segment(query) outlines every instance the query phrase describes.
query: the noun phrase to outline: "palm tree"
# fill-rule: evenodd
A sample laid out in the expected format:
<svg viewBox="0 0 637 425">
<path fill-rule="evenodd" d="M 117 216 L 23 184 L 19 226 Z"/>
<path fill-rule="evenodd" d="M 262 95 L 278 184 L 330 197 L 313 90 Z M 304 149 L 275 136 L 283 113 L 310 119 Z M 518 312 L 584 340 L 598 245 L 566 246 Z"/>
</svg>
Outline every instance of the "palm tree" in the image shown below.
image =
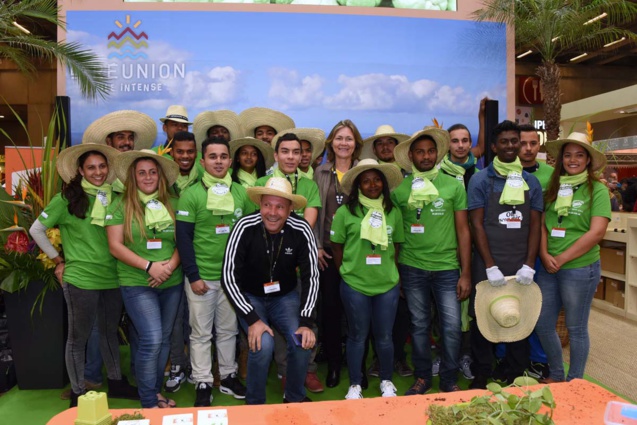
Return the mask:
<svg viewBox="0 0 637 425">
<path fill-rule="evenodd" d="M 0 4 L 0 59 L 7 59 L 13 62 L 20 71 L 31 76 L 36 70 L 32 59 L 58 60 L 76 77 L 81 90 L 82 95 L 90 99 L 105 98 L 109 92 L 108 79 L 103 71 L 103 66 L 98 56 L 90 50 L 83 49 L 80 43 L 75 42 L 69 43 L 50 40 L 43 36 L 31 33 L 27 28 L 38 28 L 44 23 L 65 29 L 65 23 L 58 15 L 59 8 L 56 0 L 2 0 Z"/>
<path fill-rule="evenodd" d="M 560 67 L 556 60 L 558 56 L 572 49 L 579 49 L 583 51 L 600 48 L 605 44 L 618 40 L 624 37 L 629 40 L 637 40 L 637 35 L 621 26 L 631 23 L 637 16 L 637 4 L 624 0 L 484 0 L 482 8 L 474 12 L 473 17 L 479 21 L 493 21 L 506 24 L 514 27 L 516 51 L 532 50 L 541 56 L 541 63 L 536 70 L 543 87 L 545 126 L 548 140 L 558 139 L 561 114 Z M 603 13 L 607 13 L 603 19 L 594 19 Z"/>
</svg>

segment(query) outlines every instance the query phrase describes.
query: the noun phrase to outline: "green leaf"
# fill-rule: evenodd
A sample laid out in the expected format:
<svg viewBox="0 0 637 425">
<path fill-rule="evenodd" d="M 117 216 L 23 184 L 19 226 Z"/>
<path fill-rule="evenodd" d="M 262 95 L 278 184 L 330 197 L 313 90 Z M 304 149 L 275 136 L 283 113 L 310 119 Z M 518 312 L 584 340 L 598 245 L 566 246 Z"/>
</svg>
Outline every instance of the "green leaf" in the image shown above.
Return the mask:
<svg viewBox="0 0 637 425">
<path fill-rule="evenodd" d="M 517 405 L 519 401 L 519 397 L 515 395 L 511 394 L 508 398 L 508 406 L 512 409 L 514 409 Z"/>
<path fill-rule="evenodd" d="M 488 390 L 495 394 L 499 393 L 502 391 L 502 387 L 498 384 L 494 382 L 490 382 L 492 383 L 487 384 L 487 390 Z"/>
<path fill-rule="evenodd" d="M 534 391 L 529 394 L 529 397 L 532 398 L 542 398 L 543 396 L 543 390 L 541 389 Z"/>
<path fill-rule="evenodd" d="M 528 408 L 529 412 L 533 413 L 537 413 L 538 412 L 542 405 L 542 400 L 538 398 L 534 398 L 530 399 Z"/>
<path fill-rule="evenodd" d="M 14 293 L 20 289 L 19 284 L 15 270 L 12 270 L 9 275 L 5 277 L 0 285 L 0 289 L 9 293 Z"/>
<path fill-rule="evenodd" d="M 526 386 L 537 385 L 540 383 L 536 380 L 530 377 L 526 376 L 521 376 L 514 379 L 514 385 L 522 387 Z"/>
<path fill-rule="evenodd" d="M 543 396 L 544 400 L 552 405 L 553 405 L 554 401 L 554 399 L 551 391 L 549 386 L 544 386 L 542 389 Z"/>
</svg>

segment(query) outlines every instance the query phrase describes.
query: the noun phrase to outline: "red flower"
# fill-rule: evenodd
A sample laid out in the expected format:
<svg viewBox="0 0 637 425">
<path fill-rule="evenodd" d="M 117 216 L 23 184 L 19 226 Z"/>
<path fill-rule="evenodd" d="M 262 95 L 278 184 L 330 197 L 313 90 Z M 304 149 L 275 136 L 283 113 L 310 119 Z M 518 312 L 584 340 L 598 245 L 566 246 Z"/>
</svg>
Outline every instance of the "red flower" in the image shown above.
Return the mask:
<svg viewBox="0 0 637 425">
<path fill-rule="evenodd" d="M 13 232 L 7 239 L 7 243 L 5 245 L 5 250 L 17 252 L 24 253 L 28 252 L 28 248 L 29 240 L 26 234 L 22 231 Z"/>
</svg>

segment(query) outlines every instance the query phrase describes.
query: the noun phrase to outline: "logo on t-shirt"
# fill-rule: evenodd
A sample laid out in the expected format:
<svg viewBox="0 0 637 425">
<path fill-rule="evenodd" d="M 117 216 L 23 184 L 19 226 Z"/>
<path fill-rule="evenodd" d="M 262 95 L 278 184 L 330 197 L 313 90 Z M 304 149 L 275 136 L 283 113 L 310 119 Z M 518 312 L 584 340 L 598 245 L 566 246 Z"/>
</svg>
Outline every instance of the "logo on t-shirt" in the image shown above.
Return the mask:
<svg viewBox="0 0 637 425">
<path fill-rule="evenodd" d="M 189 216 L 189 212 L 188 211 L 184 211 L 178 210 L 176 213 L 177 215 L 182 216 Z"/>
<path fill-rule="evenodd" d="M 390 244 L 392 241 L 393 227 L 391 225 L 387 225 L 387 229 L 388 241 Z"/>
<path fill-rule="evenodd" d="M 234 212 L 235 217 L 238 219 L 242 217 L 243 213 L 241 208 L 236 208 Z"/>
<path fill-rule="evenodd" d="M 511 225 L 516 222 L 521 223 L 523 219 L 522 213 L 518 210 L 513 210 L 511 211 L 507 211 L 500 214 L 498 218 L 499 218 L 499 224 L 512 228 L 515 228 Z"/>
<path fill-rule="evenodd" d="M 432 216 L 443 216 L 445 213 L 444 207 L 445 201 L 443 198 L 437 198 L 432 202 L 430 210 Z"/>
<path fill-rule="evenodd" d="M 574 200 L 572 203 L 571 207 L 569 210 L 569 214 L 572 215 L 579 216 L 583 214 L 583 207 L 586 201 L 582 200 Z"/>
<path fill-rule="evenodd" d="M 293 253 L 293 248 L 289 247 L 286 247 L 284 252 L 286 256 L 287 255 L 292 255 Z"/>
</svg>

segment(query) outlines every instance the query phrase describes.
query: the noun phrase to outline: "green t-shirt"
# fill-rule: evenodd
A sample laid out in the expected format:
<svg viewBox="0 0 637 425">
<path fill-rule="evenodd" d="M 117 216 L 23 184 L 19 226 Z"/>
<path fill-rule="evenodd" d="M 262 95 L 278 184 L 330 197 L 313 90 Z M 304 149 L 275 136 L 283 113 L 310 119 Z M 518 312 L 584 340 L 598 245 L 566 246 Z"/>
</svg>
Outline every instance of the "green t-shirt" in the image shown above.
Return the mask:
<svg viewBox="0 0 637 425">
<path fill-rule="evenodd" d="M 337 210 L 332 223 L 330 240 L 335 243 L 343 244 L 343 261 L 339 271 L 344 281 L 353 289 L 365 295 L 370 296 L 378 295 L 386 292 L 393 288 L 399 281 L 399 276 L 395 261 L 395 250 L 394 243 L 403 243 L 404 239 L 402 214 L 398 208 L 393 208 L 386 218 L 389 245 L 386 250 L 382 250 L 378 246 L 373 253 L 370 241 L 360 239 L 360 225 L 367 211 L 361 212 L 356 216 L 351 214 L 347 205 L 342 205 Z M 373 254 L 380 255 L 381 265 L 367 265 L 367 257 Z"/>
<path fill-rule="evenodd" d="M 68 213 L 68 202 L 59 192 L 39 216 L 39 221 L 48 228 L 59 226 L 65 260 L 65 266 L 63 280 L 81 289 L 93 290 L 118 288 L 118 281 L 115 258 L 110 254 L 108 242 L 105 228 L 91 224 L 90 214 L 95 200 L 94 196 L 88 195 L 89 205 L 84 220 Z"/>
<path fill-rule="evenodd" d="M 550 181 L 554 168 L 542 162 L 538 162 L 539 167 L 536 171 L 532 173 L 539 181 L 543 192 L 545 192 Z"/>
<path fill-rule="evenodd" d="M 399 263 L 424 270 L 433 271 L 455 270 L 459 268 L 455 222 L 455 211 L 467 210 L 467 196 L 462 182 L 440 171 L 433 183 L 439 193 L 439 197 L 421 210 L 420 220 L 417 220 L 417 210 L 409 207 L 408 203 L 413 179 L 413 175 L 407 176 L 403 181 L 391 194 L 392 201 L 401 211 L 403 217 L 405 242 L 401 248 L 399 256 Z"/>
<path fill-rule="evenodd" d="M 124 241 L 125 246 L 133 252 L 146 260 L 156 262 L 166 261 L 171 258 L 176 248 L 175 235 L 175 228 L 174 224 L 159 232 L 155 232 L 149 228 L 145 229 L 146 237 L 142 238 L 137 220 L 133 219 L 132 224 L 132 230 L 133 242 Z M 143 270 L 127 265 L 121 261 L 117 261 L 117 271 L 121 286 L 147 286 L 148 274 Z M 124 205 L 122 197 L 119 197 L 110 205 L 106 219 L 106 226 L 124 224 Z M 182 269 L 180 265 L 172 274 L 168 280 L 158 288 L 163 289 L 180 284 L 183 280 Z M 161 239 L 161 249 L 147 249 L 148 239 Z M 174 210 L 176 210 L 178 198 L 171 198 L 171 204 Z"/>
<path fill-rule="evenodd" d="M 317 184 L 312 180 L 303 177 L 299 177 L 295 194 L 300 195 L 306 198 L 307 202 L 306 208 L 312 207 L 317 208 L 321 208 L 321 204 L 319 192 Z M 258 179 L 255 186 L 264 186 L 269 179 L 273 177 L 271 174 Z M 296 210 L 294 212 L 303 218 L 305 208 Z M 256 209 L 260 208 L 257 204 Z M 292 180 L 293 176 L 291 176 Z"/>
<path fill-rule="evenodd" d="M 590 229 L 591 217 L 599 216 L 611 219 L 611 210 L 609 194 L 606 186 L 599 182 L 594 182 L 593 189 L 593 198 L 591 203 L 589 188 L 587 184 L 580 185 L 574 192 L 572 205 L 567 216 L 563 217 L 561 224 L 558 224 L 558 215 L 554 208 L 554 202 L 547 205 L 545 211 L 545 225 L 548 231 L 548 251 L 550 255 L 555 256 L 563 252 L 572 245 L 584 234 Z M 599 245 L 596 244 L 585 254 L 563 265 L 562 269 L 570 269 L 582 267 L 589 265 L 600 259 L 599 250 Z M 566 229 L 564 238 L 551 236 L 553 228 L 562 228 Z"/>
<path fill-rule="evenodd" d="M 206 208 L 207 200 L 207 192 L 203 184 L 199 183 L 186 189 L 179 200 L 179 208 L 176 214 L 176 219 L 181 222 L 194 223 L 195 227 L 193 244 L 195 252 L 195 259 L 201 279 L 215 281 L 221 280 L 222 263 L 228 238 L 235 224 L 242 217 L 255 211 L 254 203 L 249 200 L 245 187 L 233 182 L 231 186 L 231 193 L 234 199 L 235 214 L 223 216 L 213 215 L 211 211 Z"/>
</svg>

